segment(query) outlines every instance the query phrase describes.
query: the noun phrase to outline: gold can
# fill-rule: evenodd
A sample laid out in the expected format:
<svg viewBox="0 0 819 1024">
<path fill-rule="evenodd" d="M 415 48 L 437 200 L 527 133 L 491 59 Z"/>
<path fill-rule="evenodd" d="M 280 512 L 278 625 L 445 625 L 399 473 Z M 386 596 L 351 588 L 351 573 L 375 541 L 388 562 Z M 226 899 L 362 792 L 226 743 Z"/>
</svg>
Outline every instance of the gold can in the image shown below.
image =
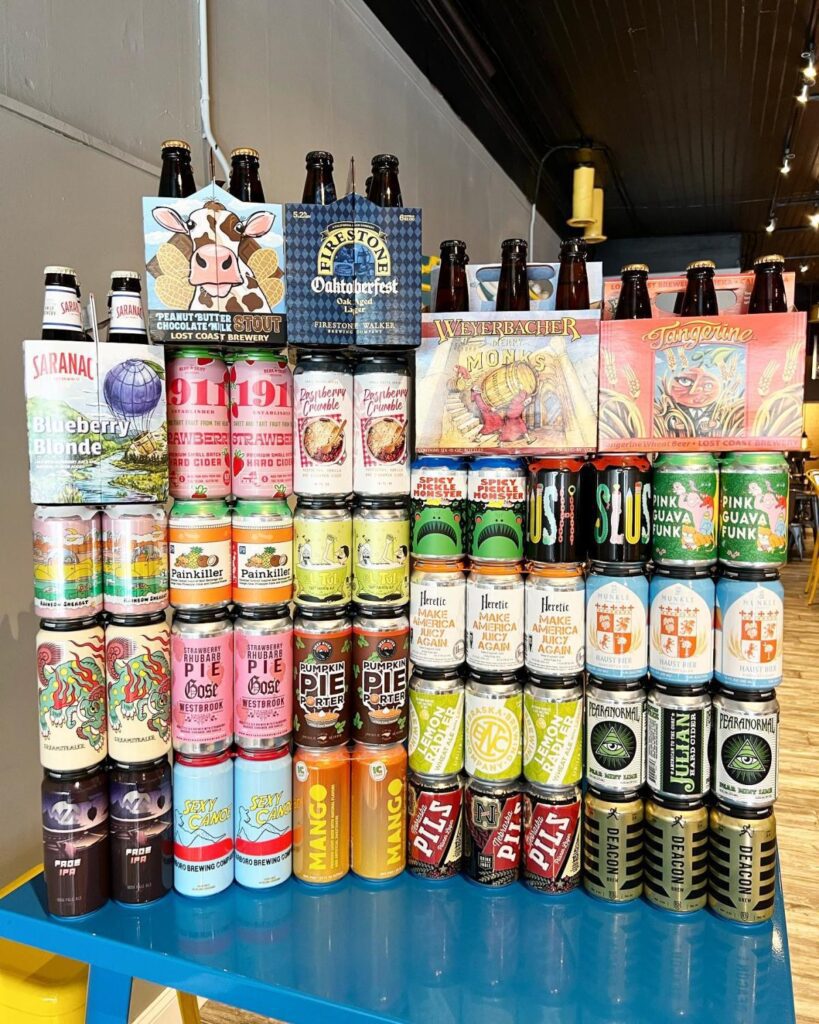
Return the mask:
<svg viewBox="0 0 819 1024">
<path fill-rule="evenodd" d="M 587 892 L 601 899 L 619 903 L 628 902 L 639 897 L 643 891 L 643 829 L 644 813 L 643 800 L 637 795 L 610 795 L 589 787 L 584 798 L 583 855 L 584 886 Z"/>
<path fill-rule="evenodd" d="M 748 809 L 736 810 L 718 802 L 710 814 L 708 906 L 719 916 L 744 924 L 760 923 L 772 917 L 775 901 L 776 869 L 776 822 L 772 808 Z"/>
<path fill-rule="evenodd" d="M 645 804 L 644 839 L 644 889 L 647 900 L 660 908 L 681 913 L 695 912 L 706 905 L 707 886 L 708 811 L 700 799 L 665 799 L 654 794 Z"/>
<path fill-rule="evenodd" d="M 350 762 L 347 748 L 308 749 L 296 747 L 293 759 L 293 874 L 304 882 L 315 884 L 328 884 L 339 880 L 349 871 L 350 855 Z"/>
<path fill-rule="evenodd" d="M 360 876 L 372 880 L 387 880 L 403 872 L 406 861 L 406 797 L 407 753 L 402 743 L 395 743 L 387 746 L 354 745 L 352 756 L 352 870 Z"/>
</svg>

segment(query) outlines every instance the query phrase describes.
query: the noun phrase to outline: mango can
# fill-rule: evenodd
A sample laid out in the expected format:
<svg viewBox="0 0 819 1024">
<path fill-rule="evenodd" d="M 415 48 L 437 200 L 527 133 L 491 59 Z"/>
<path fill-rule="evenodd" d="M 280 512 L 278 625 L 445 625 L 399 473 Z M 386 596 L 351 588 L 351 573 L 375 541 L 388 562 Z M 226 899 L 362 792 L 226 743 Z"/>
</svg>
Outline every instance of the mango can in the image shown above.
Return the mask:
<svg viewBox="0 0 819 1024">
<path fill-rule="evenodd" d="M 346 875 L 350 866 L 350 757 L 346 747 L 311 749 L 296 747 L 293 759 L 293 874 L 303 882 L 319 885 L 336 882 Z"/>
<path fill-rule="evenodd" d="M 351 794 L 352 868 L 358 876 L 375 881 L 387 880 L 401 874 L 406 864 L 406 816 L 407 752 L 401 742 L 386 746 L 371 746 L 356 743 L 353 748 Z"/>
</svg>

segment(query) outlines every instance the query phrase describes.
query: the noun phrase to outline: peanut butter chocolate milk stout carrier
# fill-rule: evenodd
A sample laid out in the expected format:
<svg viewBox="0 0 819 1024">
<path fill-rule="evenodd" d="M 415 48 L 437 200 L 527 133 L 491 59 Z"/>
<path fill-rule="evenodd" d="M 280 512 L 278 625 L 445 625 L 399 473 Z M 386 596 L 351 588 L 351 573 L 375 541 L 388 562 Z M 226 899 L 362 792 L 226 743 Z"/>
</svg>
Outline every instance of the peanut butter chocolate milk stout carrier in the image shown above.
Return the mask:
<svg viewBox="0 0 819 1024">
<path fill-rule="evenodd" d="M 524 665 L 524 583 L 519 564 L 505 565 L 474 565 L 467 579 L 466 596 L 466 663 L 471 669 L 484 673 L 514 673 Z"/>
<path fill-rule="evenodd" d="M 140 344 L 148 344 L 149 340 L 145 324 L 140 273 L 133 271 L 119 270 L 112 272 L 108 302 L 110 313 L 107 338 L 108 342 Z"/>
<path fill-rule="evenodd" d="M 409 735 L 408 748 L 410 769 L 426 777 L 450 776 L 459 773 L 464 767 L 464 684 L 458 669 L 424 669 L 415 665 L 409 684 Z"/>
<path fill-rule="evenodd" d="M 783 277 L 785 261 L 782 255 L 766 255 L 756 258 L 753 263 L 754 281 L 748 309 L 748 314 L 777 313 L 788 312 L 787 300 Z"/>
<path fill-rule="evenodd" d="M 347 743 L 351 736 L 353 712 L 352 707 L 352 622 L 347 608 L 335 609 L 297 607 L 294 627 L 294 720 L 293 725 L 295 742 L 302 748 L 338 747 Z"/>
<path fill-rule="evenodd" d="M 54 620 L 84 619 L 97 615 L 103 608 L 102 563 L 100 519 L 97 510 L 83 506 L 36 506 L 32 523 L 33 545 L 34 609 L 39 617 Z"/>
<path fill-rule="evenodd" d="M 686 269 L 687 283 L 679 314 L 684 317 L 703 316 L 714 316 L 718 314 L 718 306 L 716 293 L 714 285 L 714 275 L 716 264 L 710 260 L 700 260 L 690 263 Z"/>
<path fill-rule="evenodd" d="M 299 497 L 294 514 L 294 602 L 303 607 L 347 608 L 352 596 L 352 566 L 353 535 L 352 516 L 348 503 L 342 498 Z"/>
<path fill-rule="evenodd" d="M 197 897 L 213 895 L 226 889 L 234 879 L 234 776 L 232 759 L 225 749 L 220 753 L 196 757 L 176 753 L 173 771 L 174 824 L 174 888 L 183 895 Z"/>
<path fill-rule="evenodd" d="M 231 513 L 225 501 L 175 501 L 169 519 L 169 589 L 170 603 L 174 608 L 194 611 L 225 608 L 232 598 L 231 533 Z"/>
<path fill-rule="evenodd" d="M 408 778 L 407 801 L 407 865 L 410 873 L 422 878 L 438 880 L 454 877 L 460 872 L 462 853 L 463 782 L 457 773 L 435 777 L 412 771 Z"/>
<path fill-rule="evenodd" d="M 293 873 L 300 881 L 315 885 L 323 885 L 338 881 L 350 870 L 350 752 L 346 746 L 323 749 L 308 749 L 297 746 L 293 758 Z"/>
<path fill-rule="evenodd" d="M 333 352 L 299 352 L 294 377 L 294 412 L 293 489 L 298 496 L 345 497 L 353 491 L 353 379 L 349 362 L 340 354 Z"/>
<path fill-rule="evenodd" d="M 527 261 L 528 245 L 525 239 L 511 238 L 503 241 L 501 245 L 501 263 L 496 300 L 496 311 L 528 311 L 530 307 Z"/>
<path fill-rule="evenodd" d="M 73 268 L 61 266 L 48 266 L 44 268 L 45 282 L 44 304 L 42 322 L 42 340 L 56 340 L 79 341 L 86 340 L 83 328 L 82 312 L 77 275 Z"/>
<path fill-rule="evenodd" d="M 332 154 L 326 151 L 311 151 L 306 154 L 306 176 L 301 203 L 309 204 L 326 205 L 335 202 L 337 198 L 333 175 L 334 160 Z"/>
<path fill-rule="evenodd" d="M 556 290 L 555 311 L 590 309 L 587 267 L 587 245 L 581 238 L 573 238 L 562 242 L 560 249 L 560 265 Z"/>
<path fill-rule="evenodd" d="M 718 802 L 710 811 L 708 900 L 709 908 L 719 916 L 743 924 L 753 924 L 769 920 L 773 913 L 775 898 L 777 841 L 776 836 L 776 821 L 772 808 L 740 809 Z"/>
<path fill-rule="evenodd" d="M 174 616 L 171 641 L 172 675 L 172 736 L 174 750 L 186 755 L 198 757 L 220 754 L 231 746 L 234 737 L 233 636 L 233 625 L 224 609 L 197 611 L 179 611 Z"/>
<path fill-rule="evenodd" d="M 466 578 L 462 563 L 445 563 L 416 558 L 410 580 L 410 661 L 417 667 L 440 670 L 457 669 L 463 664 L 465 657 L 465 612 Z"/>
<path fill-rule="evenodd" d="M 400 207 L 404 206 L 398 177 L 399 159 L 392 154 L 381 154 L 373 157 L 371 162 L 372 174 L 368 181 L 366 192 L 367 199 L 379 206 L 386 207 Z"/>
<path fill-rule="evenodd" d="M 385 745 L 403 742 L 408 736 L 409 623 L 405 610 L 358 608 L 353 623 L 353 710 L 352 737 L 356 742 L 373 745 Z"/>
<path fill-rule="evenodd" d="M 466 243 L 459 240 L 451 239 L 440 242 L 440 263 L 437 290 L 434 307 L 435 313 L 469 312 L 468 290 L 466 274 L 466 265 L 469 261 L 466 249 Z"/>
<path fill-rule="evenodd" d="M 416 557 L 431 561 L 449 562 L 462 560 L 466 551 L 467 527 L 467 461 L 459 457 L 420 456 L 412 461 L 410 500 L 411 553 Z"/>
<path fill-rule="evenodd" d="M 229 377 L 224 359 L 213 350 L 198 346 L 188 346 L 175 351 L 167 362 L 167 384 L 169 491 L 174 499 L 214 500 L 226 498 L 230 494 L 231 482 L 229 415 Z"/>
<path fill-rule="evenodd" d="M 351 770 L 351 867 L 356 874 L 372 881 L 387 880 L 400 874 L 406 865 L 407 847 L 406 833 L 407 813 L 407 753 L 401 742 L 388 745 L 373 746 L 357 743 L 352 747 Z"/>
<path fill-rule="evenodd" d="M 293 625 L 287 604 L 264 608 L 237 607 L 237 616 L 234 621 L 234 695 L 233 720 L 234 740 L 239 748 L 251 751 L 278 749 L 288 744 L 293 726 Z"/>
<path fill-rule="evenodd" d="M 493 781 L 467 777 L 464 796 L 463 867 L 468 879 L 482 886 L 500 888 L 513 883 L 519 878 L 520 872 L 523 831 L 523 800 L 520 780 Z"/>
<path fill-rule="evenodd" d="M 162 143 L 161 152 L 162 167 L 157 196 L 161 197 L 180 198 L 186 197 L 197 191 L 191 166 L 191 154 L 190 145 L 182 140 L 168 140 Z"/>
<path fill-rule="evenodd" d="M 265 197 L 259 174 L 259 154 L 257 150 L 249 147 L 241 147 L 233 150 L 230 155 L 231 169 L 228 191 L 235 197 L 246 203 L 265 203 Z"/>
<path fill-rule="evenodd" d="M 103 585 L 105 610 L 114 615 L 135 615 L 152 614 L 167 608 L 169 599 L 168 568 L 168 521 L 166 512 L 161 505 L 111 505 L 102 513 L 103 563 Z"/>
<path fill-rule="evenodd" d="M 173 820 L 171 768 L 166 756 L 143 764 L 113 763 L 110 773 L 110 797 L 111 895 L 114 900 L 131 905 L 141 905 L 154 902 L 171 890 L 173 882 Z"/>
<path fill-rule="evenodd" d="M 603 900 L 618 903 L 629 902 L 640 897 L 643 891 L 643 855 L 644 807 L 642 798 L 635 792 L 611 794 L 589 785 L 584 798 L 583 829 L 583 884 L 587 892 Z"/>
<path fill-rule="evenodd" d="M 644 888 L 646 899 L 659 908 L 680 913 L 690 913 L 704 908 L 707 900 L 708 858 L 708 811 L 702 800 L 696 797 L 667 798 L 653 794 L 645 803 L 644 838 Z"/>
<path fill-rule="evenodd" d="M 353 479 L 355 493 L 360 496 L 378 497 L 407 495 L 410 489 L 409 431 L 409 410 L 410 378 L 406 358 L 390 353 L 365 354 L 357 361 L 354 372 Z"/>
<path fill-rule="evenodd" d="M 622 285 L 614 317 L 615 320 L 634 319 L 644 319 L 652 317 L 650 300 L 647 287 L 648 265 L 641 263 L 637 263 L 623 266 L 621 270 Z"/>
</svg>

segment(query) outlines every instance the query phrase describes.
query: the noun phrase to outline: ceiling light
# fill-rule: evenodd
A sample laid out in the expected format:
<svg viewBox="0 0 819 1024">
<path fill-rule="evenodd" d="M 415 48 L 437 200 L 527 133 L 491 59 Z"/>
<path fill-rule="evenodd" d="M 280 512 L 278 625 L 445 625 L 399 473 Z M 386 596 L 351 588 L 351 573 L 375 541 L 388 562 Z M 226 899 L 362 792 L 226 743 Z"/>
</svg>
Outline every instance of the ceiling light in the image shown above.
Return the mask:
<svg viewBox="0 0 819 1024">
<path fill-rule="evenodd" d="M 806 51 L 802 55 L 806 62 L 806 66 L 802 70 L 803 76 L 811 83 L 815 81 L 817 76 L 817 71 L 815 63 L 815 50 L 813 45 Z"/>
<path fill-rule="evenodd" d="M 815 212 L 808 216 L 809 222 L 812 228 L 819 228 L 819 212 Z"/>
<path fill-rule="evenodd" d="M 800 272 L 803 273 L 807 272 L 809 268 L 808 269 L 808 264 L 801 264 L 799 268 Z"/>
<path fill-rule="evenodd" d="M 803 80 L 801 91 L 797 94 L 796 99 L 801 105 L 806 105 L 809 99 L 809 84 L 807 80 Z"/>
<path fill-rule="evenodd" d="M 771 217 L 765 229 L 768 234 L 772 234 L 775 230 L 776 222 L 774 217 Z"/>
<path fill-rule="evenodd" d="M 783 156 L 783 162 L 779 172 L 784 175 L 788 175 L 791 168 L 791 161 L 795 158 L 795 154 L 791 152 L 786 152 Z"/>
</svg>

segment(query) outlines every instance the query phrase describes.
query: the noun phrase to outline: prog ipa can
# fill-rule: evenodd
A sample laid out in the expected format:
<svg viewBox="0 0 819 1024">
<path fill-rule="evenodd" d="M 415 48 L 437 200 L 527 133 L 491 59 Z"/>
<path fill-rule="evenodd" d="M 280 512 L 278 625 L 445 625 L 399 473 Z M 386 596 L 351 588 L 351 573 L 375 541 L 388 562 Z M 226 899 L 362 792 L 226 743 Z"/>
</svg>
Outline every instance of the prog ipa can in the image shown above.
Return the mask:
<svg viewBox="0 0 819 1024">
<path fill-rule="evenodd" d="M 239 884 L 252 889 L 268 889 L 287 881 L 292 871 L 292 760 L 287 746 L 278 749 L 250 750 L 239 748 L 234 765 L 234 784 L 235 818 L 234 823 L 235 857 L 234 869 L 235 879 Z"/>
<path fill-rule="evenodd" d="M 533 566 L 529 570 L 525 583 L 524 660 L 529 672 L 542 676 L 563 676 L 583 671 L 585 664 L 585 583 L 582 568 L 574 566 Z"/>
<path fill-rule="evenodd" d="M 717 560 L 717 511 L 719 475 L 716 461 L 710 453 L 669 453 L 659 455 L 653 465 L 652 483 L 653 497 L 652 520 L 652 556 L 656 565 L 684 567 L 711 566 Z"/>
<path fill-rule="evenodd" d="M 32 526 L 33 550 L 34 611 L 39 617 L 54 620 L 71 620 L 88 618 L 102 611 L 103 599 L 100 516 L 97 510 L 83 506 L 37 506 L 34 511 Z"/>
<path fill-rule="evenodd" d="M 416 559 L 410 579 L 410 659 L 415 666 L 443 670 L 460 667 L 465 659 L 466 576 L 461 562 L 448 563 Z"/>
<path fill-rule="evenodd" d="M 376 607 L 402 607 L 409 599 L 409 515 L 405 498 L 360 498 L 353 511 L 353 599 L 359 606 Z"/>
<path fill-rule="evenodd" d="M 457 669 L 429 670 L 416 666 L 409 682 L 409 733 L 408 750 L 410 770 L 426 777 L 450 776 L 462 771 L 464 763 L 464 685 Z"/>
<path fill-rule="evenodd" d="M 111 897 L 121 903 L 140 905 L 156 901 L 171 890 L 173 882 L 173 814 L 170 764 L 165 756 L 142 765 L 113 764 L 110 773 L 109 795 L 110 799 L 109 816 L 111 856 Z"/>
<path fill-rule="evenodd" d="M 267 501 L 238 500 L 232 514 L 232 601 L 245 608 L 270 606 L 289 602 L 292 598 L 293 586 L 293 519 L 285 500 Z"/>
<path fill-rule="evenodd" d="M 592 561 L 611 566 L 648 562 L 651 550 L 652 493 L 651 465 L 644 455 L 621 455 L 601 454 L 592 461 L 594 521 L 589 542 L 589 554 Z"/>
<path fill-rule="evenodd" d="M 345 610 L 298 608 L 294 625 L 294 736 L 297 743 L 304 748 L 338 747 L 349 742 L 352 726 L 352 622 Z"/>
<path fill-rule="evenodd" d="M 457 561 L 463 558 L 466 548 L 467 461 L 457 457 L 419 456 L 412 462 L 410 500 L 411 534 L 411 551 L 414 556 L 429 561 Z"/>
<path fill-rule="evenodd" d="M 410 490 L 409 437 L 409 372 L 405 357 L 389 353 L 374 353 L 360 356 L 354 371 L 353 483 L 355 494 L 369 496 L 406 495 Z"/>
<path fill-rule="evenodd" d="M 294 514 L 294 602 L 301 606 L 321 606 L 338 609 L 349 605 L 352 595 L 352 562 L 351 555 L 353 543 L 352 518 L 349 507 L 343 499 L 327 498 L 299 498 Z"/>
<path fill-rule="evenodd" d="M 107 507 L 102 516 L 103 548 L 103 585 L 105 610 L 112 615 L 148 615 L 165 609 L 168 604 L 168 531 L 166 510 L 158 505 L 125 505 Z"/>
<path fill-rule="evenodd" d="M 712 790 L 716 799 L 734 807 L 757 808 L 771 806 L 777 798 L 778 780 L 778 766 L 779 704 L 773 691 L 744 691 L 719 688 L 713 698 L 714 721 L 713 726 L 713 771 Z"/>
<path fill-rule="evenodd" d="M 489 781 L 469 777 L 466 783 L 464 795 L 463 866 L 468 878 L 480 885 L 497 888 L 512 884 L 519 878 L 523 832 L 523 798 L 519 781 Z"/>
<path fill-rule="evenodd" d="M 526 501 L 526 463 L 520 459 L 497 457 L 479 457 L 472 460 L 468 473 L 467 514 L 469 538 L 468 553 L 472 563 L 504 564 L 520 562 L 524 556 L 524 544 Z"/>
<path fill-rule="evenodd" d="M 643 567 L 639 565 L 626 565 L 607 568 L 593 562 L 586 586 L 586 667 L 592 675 L 609 680 L 632 679 L 645 675 L 648 668 L 648 617 L 649 583 Z"/>
<path fill-rule="evenodd" d="M 709 682 L 713 675 L 714 651 L 714 632 L 713 628 L 715 589 L 709 568 L 690 569 L 657 567 L 650 582 L 649 641 L 649 670 L 653 679 L 672 684 L 687 686 Z"/>
<path fill-rule="evenodd" d="M 715 652 L 714 675 L 720 685 L 736 689 L 763 690 L 777 686 L 782 680 L 783 672 L 784 624 L 784 590 L 776 569 L 740 570 L 724 568 L 717 582 L 715 610 Z"/>
<path fill-rule="evenodd" d="M 554 787 L 573 786 L 581 781 L 583 766 L 583 728 L 584 714 L 583 675 L 560 678 L 541 679 L 531 676 L 524 687 L 523 704 L 523 773 L 527 780 L 541 786 Z"/>
<path fill-rule="evenodd" d="M 251 610 L 244 608 L 234 622 L 233 645 L 233 675 L 234 689 L 233 724 L 234 740 L 238 747 L 247 750 L 264 750 L 287 745 L 292 730 L 293 716 L 293 625 L 286 604 L 271 608 Z"/>
<path fill-rule="evenodd" d="M 293 490 L 299 496 L 346 496 L 353 491 L 353 381 L 348 361 L 338 353 L 300 352 L 293 379 L 294 391 L 293 424 Z"/>
<path fill-rule="evenodd" d="M 226 889 L 234 879 L 234 805 L 233 766 L 229 753 L 225 752 L 199 757 L 176 754 L 173 772 L 174 824 L 174 889 L 183 895 L 197 897 L 212 895 Z"/>
<path fill-rule="evenodd" d="M 466 683 L 464 736 L 465 744 L 465 770 L 471 776 L 480 780 L 509 782 L 518 778 L 522 770 L 522 684 L 512 675 L 479 675 L 473 672 Z"/>
<path fill-rule="evenodd" d="M 406 865 L 406 823 L 407 755 L 402 743 L 375 747 L 357 743 L 352 748 L 351 765 L 351 868 L 360 877 L 376 881 L 386 880 L 400 874 Z"/>
<path fill-rule="evenodd" d="M 231 541 L 231 514 L 225 501 L 176 501 L 172 509 L 169 521 L 169 592 L 172 607 L 185 609 L 224 608 L 232 599 Z"/>
<path fill-rule="evenodd" d="M 622 903 L 639 898 L 643 891 L 643 857 L 644 807 L 642 798 L 634 794 L 623 796 L 610 796 L 589 786 L 584 797 L 583 822 L 583 886 L 592 895 L 609 902 Z"/>
<path fill-rule="evenodd" d="M 534 890 L 553 894 L 571 891 L 580 884 L 581 870 L 581 832 L 582 802 L 580 786 L 575 785 L 552 788 L 529 782 L 523 791 L 523 838 L 522 873 L 525 883 Z"/>
<path fill-rule="evenodd" d="M 585 560 L 579 513 L 579 498 L 580 476 L 585 461 L 581 458 L 548 458 L 529 463 L 525 551 L 526 559 L 532 564 L 580 563 Z"/>
<path fill-rule="evenodd" d="M 172 736 L 174 751 L 193 756 L 214 755 L 226 750 L 233 741 L 233 627 L 224 610 L 209 612 L 177 612 L 173 621 L 171 641 L 172 715 Z"/>
<path fill-rule="evenodd" d="M 293 758 L 293 874 L 302 881 L 314 885 L 328 884 L 340 880 L 350 869 L 350 753 L 346 746 L 323 749 L 307 749 L 296 746 Z"/>
<path fill-rule="evenodd" d="M 778 567 L 787 560 L 788 532 L 788 502 L 789 482 L 788 465 L 783 455 L 775 453 L 740 452 L 728 454 L 722 462 L 720 476 L 720 506 L 719 559 L 722 564 L 736 568 Z"/>
<path fill-rule="evenodd" d="M 644 835 L 644 890 L 646 899 L 657 907 L 679 913 L 691 913 L 706 906 L 708 869 L 708 811 L 704 803 L 697 797 L 673 800 L 653 794 L 645 803 Z"/>
<path fill-rule="evenodd" d="M 406 740 L 408 732 L 408 691 L 409 673 L 408 658 L 409 624 L 405 613 L 401 610 L 359 608 L 353 623 L 353 706 L 352 737 L 356 742 L 375 745 L 387 745 Z"/>
<path fill-rule="evenodd" d="M 460 871 L 462 855 L 463 782 L 458 774 L 444 775 L 436 778 L 413 772 L 408 776 L 407 799 L 407 865 L 410 873 L 423 878 L 439 880 L 452 877 Z"/>
<path fill-rule="evenodd" d="M 770 919 L 774 911 L 776 876 L 776 822 L 772 808 L 738 809 L 719 803 L 710 810 L 708 905 L 718 916 L 743 924 L 759 923 Z"/>
<path fill-rule="evenodd" d="M 473 566 L 467 580 L 466 595 L 466 662 L 469 668 L 481 672 L 500 673 L 517 671 L 524 664 L 524 584 L 519 564 L 509 566 L 489 565 Z"/>
<path fill-rule="evenodd" d="M 712 724 L 712 709 L 710 693 L 706 685 L 683 687 L 655 683 L 648 693 L 646 711 L 646 781 L 654 794 L 669 799 L 702 799 L 707 795 L 711 782 L 710 741 Z"/>
<path fill-rule="evenodd" d="M 222 499 L 230 494 L 231 486 L 228 393 L 228 374 L 224 359 L 207 348 L 191 347 L 179 349 L 167 359 L 167 382 L 169 491 L 173 499 Z"/>
<path fill-rule="evenodd" d="M 626 794 L 638 791 L 645 784 L 645 756 L 646 693 L 642 680 L 612 683 L 589 677 L 586 692 L 586 777 L 589 784 L 608 793 Z"/>
</svg>

